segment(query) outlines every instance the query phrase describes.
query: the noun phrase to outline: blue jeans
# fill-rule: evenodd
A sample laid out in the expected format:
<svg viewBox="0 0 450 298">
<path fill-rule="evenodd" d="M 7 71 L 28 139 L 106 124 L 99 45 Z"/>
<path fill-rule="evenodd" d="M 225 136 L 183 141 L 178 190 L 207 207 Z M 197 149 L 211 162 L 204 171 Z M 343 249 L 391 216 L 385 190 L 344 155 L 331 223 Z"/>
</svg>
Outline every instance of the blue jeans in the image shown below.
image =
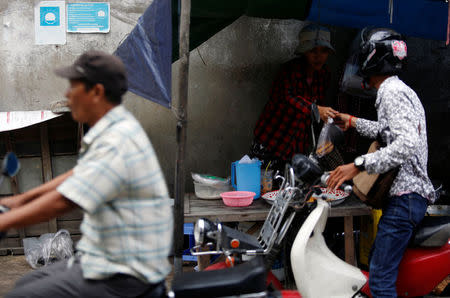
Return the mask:
<svg viewBox="0 0 450 298">
<path fill-rule="evenodd" d="M 369 286 L 373 297 L 397 297 L 396 286 L 399 265 L 412 234 L 417 225 L 421 222 L 425 214 L 427 207 L 427 200 L 416 193 L 411 193 L 403 195 L 391 197 L 383 211 L 378 226 L 378 231 L 372 248 L 371 257 L 369 265 Z"/>
</svg>

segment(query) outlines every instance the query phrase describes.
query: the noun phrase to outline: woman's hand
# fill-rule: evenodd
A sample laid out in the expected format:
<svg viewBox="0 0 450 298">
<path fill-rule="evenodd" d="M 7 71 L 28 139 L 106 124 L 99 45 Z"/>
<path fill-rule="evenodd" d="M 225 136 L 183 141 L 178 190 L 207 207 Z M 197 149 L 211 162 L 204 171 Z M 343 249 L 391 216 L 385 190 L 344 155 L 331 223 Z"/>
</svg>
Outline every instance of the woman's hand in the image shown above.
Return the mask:
<svg viewBox="0 0 450 298">
<path fill-rule="evenodd" d="M 351 179 L 357 175 L 360 171 L 353 163 L 348 163 L 350 164 L 343 165 L 338 167 L 334 170 L 330 172 L 330 175 L 327 181 L 328 188 L 335 189 L 336 189 L 344 182 Z"/>
<path fill-rule="evenodd" d="M 328 118 L 332 118 L 334 119 L 339 113 L 340 112 L 336 111 L 330 107 L 317 106 L 318 108 L 320 117 L 322 121 L 327 122 Z"/>
</svg>

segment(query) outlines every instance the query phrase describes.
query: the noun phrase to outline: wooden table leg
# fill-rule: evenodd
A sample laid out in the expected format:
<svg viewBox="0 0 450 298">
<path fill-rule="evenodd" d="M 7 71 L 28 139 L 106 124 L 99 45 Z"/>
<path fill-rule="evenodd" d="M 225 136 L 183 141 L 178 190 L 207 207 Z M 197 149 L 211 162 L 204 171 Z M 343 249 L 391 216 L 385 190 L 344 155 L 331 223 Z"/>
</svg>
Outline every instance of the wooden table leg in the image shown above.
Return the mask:
<svg viewBox="0 0 450 298">
<path fill-rule="evenodd" d="M 204 269 L 210 265 L 210 263 L 211 255 L 200 255 L 198 256 L 197 257 L 197 263 L 198 267 L 197 267 L 199 271 L 203 271 Z M 202 251 L 209 251 L 209 247 L 208 246 L 204 246 L 197 249 L 197 252 Z"/>
<path fill-rule="evenodd" d="M 246 232 L 247 234 L 254 235 L 258 232 L 259 233 L 264 223 L 265 222 L 255 222 Z"/>
<path fill-rule="evenodd" d="M 355 253 L 355 249 L 353 233 L 353 216 L 345 216 L 344 218 L 344 222 L 345 244 L 345 261 L 351 265 L 356 265 Z"/>
<path fill-rule="evenodd" d="M 210 265 L 210 255 L 199 255 L 201 256 L 197 256 L 197 260 L 198 268 L 199 271 L 203 271 L 204 269 Z"/>
</svg>

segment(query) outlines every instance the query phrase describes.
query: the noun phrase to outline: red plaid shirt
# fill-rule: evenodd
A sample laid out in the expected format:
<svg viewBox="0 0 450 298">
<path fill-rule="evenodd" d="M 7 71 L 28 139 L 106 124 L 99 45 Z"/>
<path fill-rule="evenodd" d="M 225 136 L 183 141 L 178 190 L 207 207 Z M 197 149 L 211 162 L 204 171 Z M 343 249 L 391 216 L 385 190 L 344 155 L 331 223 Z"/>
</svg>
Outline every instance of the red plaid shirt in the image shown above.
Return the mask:
<svg viewBox="0 0 450 298">
<path fill-rule="evenodd" d="M 310 143 L 311 103 L 316 102 L 319 106 L 324 102 L 326 89 L 328 88 L 330 81 L 330 72 L 324 68 L 315 72 L 311 84 L 307 84 L 306 61 L 302 58 L 296 58 L 284 64 L 270 91 L 270 100 L 267 102 L 254 130 L 254 141 L 261 144 L 278 159 L 288 160 L 296 153 L 307 153 Z"/>
</svg>

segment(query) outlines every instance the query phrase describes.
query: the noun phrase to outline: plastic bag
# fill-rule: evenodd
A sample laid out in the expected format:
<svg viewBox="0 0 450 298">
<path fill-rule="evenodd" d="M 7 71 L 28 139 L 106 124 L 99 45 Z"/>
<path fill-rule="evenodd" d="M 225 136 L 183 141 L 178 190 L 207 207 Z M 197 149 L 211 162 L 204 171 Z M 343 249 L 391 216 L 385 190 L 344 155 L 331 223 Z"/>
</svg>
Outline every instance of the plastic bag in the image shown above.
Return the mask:
<svg viewBox="0 0 450 298">
<path fill-rule="evenodd" d="M 68 231 L 63 228 L 56 233 L 47 233 L 40 236 L 39 238 L 33 237 L 23 239 L 24 253 L 27 261 L 30 265 L 34 269 L 51 264 L 57 261 L 67 259 L 73 256 L 73 242 Z"/>
<path fill-rule="evenodd" d="M 316 151 L 316 155 L 320 158 L 328 154 L 334 149 L 334 145 L 331 139 L 330 132 L 331 134 L 331 125 L 335 125 L 332 123 L 334 122 L 332 118 L 328 118 L 327 122 L 323 127 L 320 133 L 319 137 Z"/>
<path fill-rule="evenodd" d="M 221 186 L 230 184 L 230 177 L 224 178 L 219 177 L 208 174 L 205 174 L 191 173 L 191 175 L 194 181 L 202 184 L 216 186 Z"/>
<path fill-rule="evenodd" d="M 344 161 L 337 147 L 344 142 L 344 136 L 342 131 L 339 127 L 335 125 L 333 119 L 329 118 L 327 122 L 322 129 L 319 137 L 317 149 L 315 154 L 318 162 L 321 168 L 325 171 L 332 171 L 337 167 L 344 164 Z"/>
</svg>

